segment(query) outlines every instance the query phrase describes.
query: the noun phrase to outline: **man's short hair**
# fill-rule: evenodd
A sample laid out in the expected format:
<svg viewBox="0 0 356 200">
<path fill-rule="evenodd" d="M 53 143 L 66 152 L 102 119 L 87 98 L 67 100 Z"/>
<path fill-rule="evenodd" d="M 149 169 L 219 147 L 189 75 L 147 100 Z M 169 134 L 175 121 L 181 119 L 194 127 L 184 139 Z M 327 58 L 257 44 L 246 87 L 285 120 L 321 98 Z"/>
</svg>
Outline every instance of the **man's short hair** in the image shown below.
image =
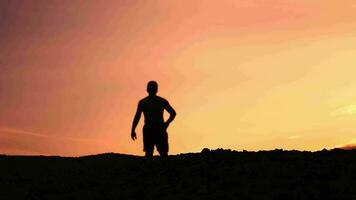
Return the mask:
<svg viewBox="0 0 356 200">
<path fill-rule="evenodd" d="M 147 92 L 151 94 L 152 92 L 153 94 L 157 93 L 158 89 L 158 85 L 156 81 L 149 81 L 147 85 Z"/>
</svg>

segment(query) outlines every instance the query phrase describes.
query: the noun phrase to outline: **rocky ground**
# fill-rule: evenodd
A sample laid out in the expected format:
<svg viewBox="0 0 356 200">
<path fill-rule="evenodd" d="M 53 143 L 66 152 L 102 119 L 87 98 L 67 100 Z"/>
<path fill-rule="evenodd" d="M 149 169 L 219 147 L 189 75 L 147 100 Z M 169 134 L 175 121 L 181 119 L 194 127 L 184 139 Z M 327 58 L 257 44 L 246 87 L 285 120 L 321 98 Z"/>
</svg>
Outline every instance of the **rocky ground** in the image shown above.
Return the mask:
<svg viewBox="0 0 356 200">
<path fill-rule="evenodd" d="M 117 154 L 105 154 L 75 158 L 61 157 L 27 156 L 0 156 L 0 199 L 5 200 L 49 200 L 60 199 L 67 200 L 76 199 L 80 200 L 163 199 L 212 199 L 273 200 L 283 199 L 287 200 L 306 199 L 325 200 L 323 199 L 351 200 L 356 199 L 356 150 L 325 150 L 317 152 L 284 151 L 280 150 L 252 152 L 245 151 L 241 152 L 218 149 L 213 151 L 205 149 L 200 153 L 192 153 L 176 155 L 165 158 L 156 157 L 150 158 Z"/>
</svg>

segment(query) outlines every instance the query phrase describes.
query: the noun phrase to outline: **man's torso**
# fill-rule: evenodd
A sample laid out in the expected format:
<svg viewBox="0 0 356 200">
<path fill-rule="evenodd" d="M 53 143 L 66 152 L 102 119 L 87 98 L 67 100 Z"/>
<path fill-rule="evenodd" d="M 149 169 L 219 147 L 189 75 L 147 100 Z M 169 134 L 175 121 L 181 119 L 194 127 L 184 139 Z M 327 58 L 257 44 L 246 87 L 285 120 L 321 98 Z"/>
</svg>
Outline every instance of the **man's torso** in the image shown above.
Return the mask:
<svg viewBox="0 0 356 200">
<path fill-rule="evenodd" d="M 140 101 L 139 104 L 141 107 L 144 114 L 145 122 L 145 124 L 163 124 L 164 122 L 163 114 L 166 106 L 167 102 L 168 101 L 163 98 L 158 96 L 148 96 Z"/>
</svg>

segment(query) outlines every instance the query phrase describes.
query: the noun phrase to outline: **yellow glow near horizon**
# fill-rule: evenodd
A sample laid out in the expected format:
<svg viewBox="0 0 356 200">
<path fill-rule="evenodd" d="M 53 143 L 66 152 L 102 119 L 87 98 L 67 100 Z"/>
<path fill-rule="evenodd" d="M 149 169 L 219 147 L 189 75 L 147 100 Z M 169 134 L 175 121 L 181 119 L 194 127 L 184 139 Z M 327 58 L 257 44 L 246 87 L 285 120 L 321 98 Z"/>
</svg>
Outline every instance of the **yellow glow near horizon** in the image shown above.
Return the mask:
<svg viewBox="0 0 356 200">
<path fill-rule="evenodd" d="M 213 41 L 211 46 L 204 42 L 200 47 L 196 45 L 185 53 L 185 57 L 180 59 L 190 63 L 178 62 L 178 65 L 190 65 L 201 78 L 201 82 L 186 89 L 192 93 L 184 96 L 188 102 L 196 107 L 189 117 L 185 116 L 184 124 L 179 124 L 174 132 L 185 132 L 179 126 L 191 127 L 191 133 L 199 133 L 200 142 L 197 144 L 195 139 L 191 144 L 197 150 L 201 149 L 204 145 L 211 144 L 212 148 L 221 146 L 236 149 L 255 149 L 263 148 L 272 149 L 282 147 L 288 149 L 310 149 L 315 150 L 326 147 L 331 149 L 336 142 L 348 140 L 354 135 L 352 123 L 337 116 L 330 116 L 341 100 L 346 101 L 344 97 L 339 98 L 330 96 L 341 87 L 350 92 L 356 85 L 351 72 L 356 72 L 354 56 L 356 52 L 353 47 L 356 43 L 356 37 L 330 38 L 303 44 L 303 46 L 298 46 L 299 42 L 276 45 L 272 44 L 263 47 L 247 48 L 243 46 L 235 46 L 236 41 Z M 252 52 L 262 56 L 252 58 Z M 348 93 L 349 97 L 347 101 L 355 97 Z M 336 129 L 348 123 L 348 125 L 339 130 Z M 267 48 L 270 52 L 261 55 Z M 338 49 L 337 53 L 333 49 Z M 347 127 L 350 132 L 346 132 Z M 293 141 L 288 140 L 292 137 Z"/>
</svg>

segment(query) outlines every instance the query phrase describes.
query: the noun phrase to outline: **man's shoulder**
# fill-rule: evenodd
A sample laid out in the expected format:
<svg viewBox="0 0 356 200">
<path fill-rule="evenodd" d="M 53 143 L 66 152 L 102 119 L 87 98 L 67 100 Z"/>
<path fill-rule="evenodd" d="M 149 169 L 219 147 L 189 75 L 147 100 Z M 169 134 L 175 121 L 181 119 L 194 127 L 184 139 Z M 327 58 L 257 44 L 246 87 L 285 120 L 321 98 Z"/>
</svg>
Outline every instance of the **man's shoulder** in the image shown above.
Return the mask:
<svg viewBox="0 0 356 200">
<path fill-rule="evenodd" d="M 138 106 L 140 106 L 144 105 L 147 100 L 146 101 L 146 97 L 138 101 Z"/>
<path fill-rule="evenodd" d="M 146 103 L 144 102 L 147 102 L 147 97 L 144 98 L 143 97 L 140 101 L 139 99 L 138 105 L 142 105 Z"/>
<path fill-rule="evenodd" d="M 145 97 L 139 101 L 139 105 L 143 105 L 149 102 L 154 102 L 158 103 L 159 102 L 163 104 L 169 103 L 168 102 L 165 98 L 158 96 L 152 97 L 148 96 L 146 97 Z"/>
<path fill-rule="evenodd" d="M 164 98 L 160 96 L 157 96 L 157 97 L 160 101 L 164 103 L 169 103 L 167 102 L 169 101 Z"/>
</svg>

